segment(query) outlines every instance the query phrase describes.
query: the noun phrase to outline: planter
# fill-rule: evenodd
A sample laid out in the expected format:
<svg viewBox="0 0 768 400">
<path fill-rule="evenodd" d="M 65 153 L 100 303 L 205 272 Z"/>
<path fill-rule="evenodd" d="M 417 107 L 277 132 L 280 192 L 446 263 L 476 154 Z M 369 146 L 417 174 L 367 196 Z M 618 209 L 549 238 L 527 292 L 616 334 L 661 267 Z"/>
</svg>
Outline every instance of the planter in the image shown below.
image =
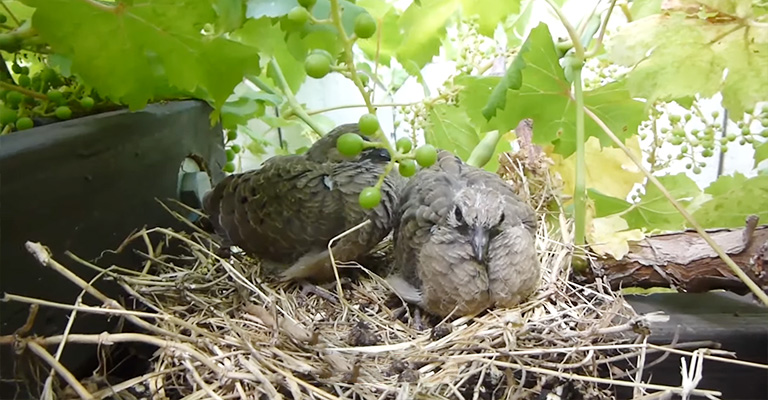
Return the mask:
<svg viewBox="0 0 768 400">
<path fill-rule="evenodd" d="M 116 249 L 131 232 L 143 227 L 166 226 L 179 230 L 185 227 L 160 206 L 157 200 L 195 198 L 179 191 L 180 181 L 197 181 L 201 176 L 179 174 L 181 165 L 200 164 L 211 172 L 214 183 L 222 178 L 221 166 L 226 162 L 221 127 L 209 124 L 210 106 L 196 100 L 151 105 L 138 112 L 120 110 L 38 127 L 0 137 L 0 191 L 2 248 L 0 254 L 0 291 L 69 304 L 73 304 L 80 291 L 57 273 L 38 264 L 25 250 L 24 243 L 28 240 L 39 242 L 49 247 L 58 260 L 66 261 L 71 271 L 87 280 L 95 276 L 95 272 L 71 260 L 63 254 L 67 250 L 87 260 L 95 259 L 108 249 Z M 32 332 L 43 336 L 63 331 L 69 311 L 41 307 Z M 29 312 L 26 306 L 14 302 L 0 304 L 0 334 L 10 334 L 23 325 Z M 11 398 L 14 388 L 6 379 L 12 379 L 13 359 L 10 346 L 0 346 L 1 398 Z M 73 332 L 99 332 L 113 328 L 118 322 L 80 314 L 73 327 Z M 115 264 L 127 267 L 139 267 L 141 258 L 129 248 L 117 254 L 105 253 L 99 261 L 102 266 Z M 76 373 L 91 354 L 78 354 L 76 345 L 69 345 L 62 358 L 64 364 Z M 96 287 L 108 293 L 116 293 L 117 285 L 101 282 Z M 85 303 L 96 304 L 90 296 L 84 296 Z M 197 163 L 190 160 L 192 154 Z"/>
<path fill-rule="evenodd" d="M 638 313 L 663 312 L 670 317 L 668 321 L 654 326 L 648 342 L 665 346 L 673 341 L 677 332 L 677 343 L 707 341 L 719 343 L 722 350 L 734 352 L 739 360 L 768 365 L 768 309 L 754 303 L 749 296 L 741 296 L 727 292 L 710 292 L 706 293 L 662 293 L 645 296 L 625 296 Z M 703 378 L 698 388 L 722 391 L 722 399 L 768 399 L 768 370 L 722 362 L 705 360 L 703 364 Z M 644 370 L 643 380 L 658 384 L 676 386 L 681 385 L 680 356 L 671 354 L 660 363 Z M 628 388 L 616 388 L 617 398 L 632 398 L 632 390 Z M 651 362 L 658 357 L 658 353 L 648 356 L 647 362 Z M 685 360 L 690 369 L 690 356 Z M 685 350 L 693 351 L 696 347 Z"/>
</svg>

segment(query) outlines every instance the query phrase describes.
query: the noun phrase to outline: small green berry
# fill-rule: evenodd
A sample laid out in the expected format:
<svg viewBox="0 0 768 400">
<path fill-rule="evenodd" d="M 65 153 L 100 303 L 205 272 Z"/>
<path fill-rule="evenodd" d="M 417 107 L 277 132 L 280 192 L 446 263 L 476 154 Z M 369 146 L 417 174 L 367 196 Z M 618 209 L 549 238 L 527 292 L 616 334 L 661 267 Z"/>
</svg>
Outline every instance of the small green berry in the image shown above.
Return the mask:
<svg viewBox="0 0 768 400">
<path fill-rule="evenodd" d="M 230 161 L 225 164 L 223 168 L 223 171 L 229 173 L 233 173 L 235 170 L 235 165 L 234 163 Z"/>
<path fill-rule="evenodd" d="M 359 196 L 359 203 L 363 208 L 367 209 L 371 209 L 375 207 L 380 203 L 381 199 L 381 193 L 378 187 L 365 187 L 361 192 Z"/>
<path fill-rule="evenodd" d="M 337 140 L 336 146 L 338 151 L 344 155 L 349 156 L 355 156 L 359 154 L 362 150 L 364 146 L 364 139 L 359 135 L 355 133 L 348 132 L 340 136 Z"/>
<path fill-rule="evenodd" d="M 435 147 L 429 144 L 425 144 L 417 149 L 415 155 L 416 160 L 419 165 L 425 168 L 429 167 L 434 164 L 437 160 L 437 151 Z"/>
<path fill-rule="evenodd" d="M 376 31 L 376 21 L 370 14 L 366 12 L 362 12 L 356 17 L 354 25 L 354 29 L 355 35 L 359 38 L 366 39 L 371 37 Z"/>
<path fill-rule="evenodd" d="M 60 106 L 55 110 L 55 114 L 58 119 L 65 120 L 71 118 L 72 114 L 72 113 L 71 109 L 67 106 Z"/>
<path fill-rule="evenodd" d="M 399 162 L 399 166 L 398 168 L 400 175 L 404 177 L 408 177 L 413 176 L 416 172 L 417 167 L 416 166 L 416 162 L 412 159 L 404 159 Z"/>
<path fill-rule="evenodd" d="M 413 143 L 412 142 L 409 138 L 404 138 L 397 139 L 396 146 L 397 150 L 402 153 L 407 153 L 411 151 Z"/>
<path fill-rule="evenodd" d="M 379 122 L 376 115 L 368 113 L 361 116 L 358 123 L 360 131 L 365 135 L 370 136 L 375 134 L 380 127 Z"/>
<path fill-rule="evenodd" d="M 237 137 L 238 136 L 236 131 L 234 130 L 228 130 L 227 133 L 227 139 L 228 141 L 232 141 L 236 139 Z"/>
</svg>

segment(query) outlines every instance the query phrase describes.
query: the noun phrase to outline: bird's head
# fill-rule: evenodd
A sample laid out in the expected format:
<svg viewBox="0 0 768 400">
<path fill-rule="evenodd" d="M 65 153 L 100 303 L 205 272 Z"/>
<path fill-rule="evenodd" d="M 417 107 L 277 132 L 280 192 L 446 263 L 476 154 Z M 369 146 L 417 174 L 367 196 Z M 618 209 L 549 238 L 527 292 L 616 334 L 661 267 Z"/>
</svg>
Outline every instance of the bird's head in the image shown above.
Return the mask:
<svg viewBox="0 0 768 400">
<path fill-rule="evenodd" d="M 463 190 L 457 195 L 452 208 L 447 216 L 447 224 L 453 228 L 461 235 L 465 237 L 472 246 L 474 258 L 482 265 L 488 261 L 488 249 L 491 241 L 502 232 L 502 225 L 505 219 L 504 202 L 501 195 L 493 191 L 475 187 L 471 187 Z"/>
<path fill-rule="evenodd" d="M 337 139 L 346 133 L 358 133 L 365 141 L 371 141 L 374 139 L 360 133 L 357 122 L 338 126 L 315 142 L 306 153 L 307 158 L 316 162 L 331 162 L 354 161 L 370 160 L 375 163 L 388 163 L 391 158 L 389 153 L 386 149 L 378 148 L 372 148 L 364 149 L 359 155 L 351 157 L 341 154 L 337 149 L 336 145 Z"/>
</svg>

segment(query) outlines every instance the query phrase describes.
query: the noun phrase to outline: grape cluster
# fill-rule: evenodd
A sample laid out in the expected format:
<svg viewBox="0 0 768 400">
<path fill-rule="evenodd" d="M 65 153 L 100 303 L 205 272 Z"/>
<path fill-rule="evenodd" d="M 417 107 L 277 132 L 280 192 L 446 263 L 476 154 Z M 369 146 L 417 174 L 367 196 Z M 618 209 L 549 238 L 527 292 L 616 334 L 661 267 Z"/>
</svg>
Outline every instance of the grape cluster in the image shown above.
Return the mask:
<svg viewBox="0 0 768 400">
<path fill-rule="evenodd" d="M 234 130 L 226 130 L 227 142 L 227 147 L 225 151 L 227 161 L 222 170 L 228 173 L 233 173 L 236 168 L 235 164 L 235 160 L 238 154 L 242 153 L 242 148 L 240 145 L 233 143 L 237 137 L 237 132 Z"/>
<path fill-rule="evenodd" d="M 513 54 L 511 50 L 507 50 L 504 54 L 500 53 L 494 40 L 480 34 L 478 30 L 477 16 L 471 16 L 460 19 L 457 24 L 457 29 L 456 33 L 449 36 L 449 40 L 456 49 L 458 53 L 456 57 L 456 68 L 458 73 L 468 75 L 478 71 L 480 67 L 497 57 L 503 55 L 508 58 Z"/>
<path fill-rule="evenodd" d="M 3 60 L 0 88 L 0 133 L 4 134 L 16 131 L 26 130 L 44 124 L 69 119 L 98 111 L 115 108 L 115 104 L 102 99 L 97 92 L 87 88 L 72 78 L 64 77 L 47 63 L 46 52 L 34 50 L 41 45 L 32 39 L 27 40 L 32 29 L 29 21 L 21 20 L 15 28 L 4 25 L 0 26 L 0 48 L 14 59 L 10 64 Z M 7 15 L 0 13 L 0 24 L 4 24 L 10 20 Z"/>
<path fill-rule="evenodd" d="M 684 161 L 686 169 L 690 170 L 695 174 L 700 174 L 707 165 L 706 159 L 713 157 L 717 152 L 726 153 L 728 149 L 728 143 L 737 142 L 741 145 L 761 143 L 762 138 L 768 138 L 768 106 L 757 112 L 753 109 L 747 110 L 742 119 L 734 122 L 736 126 L 729 124 L 723 135 L 722 116 L 718 109 L 706 114 L 699 107 L 698 101 L 694 101 L 691 108 L 682 113 L 670 112 L 669 105 L 662 103 L 653 108 L 651 120 L 643 123 L 641 127 L 640 138 L 645 141 L 649 133 L 654 135 L 646 161 L 651 165 L 653 171 L 668 167 L 673 160 Z M 679 150 L 676 154 L 668 154 L 664 160 L 657 155 L 657 149 L 666 143 L 676 146 Z M 670 125 L 657 129 L 658 121 L 665 115 Z M 758 127 L 757 132 L 753 131 L 754 127 Z"/>
<path fill-rule="evenodd" d="M 398 162 L 398 171 L 404 177 L 413 176 L 417 170 L 417 164 L 425 168 L 434 164 L 437 159 L 437 152 L 434 146 L 426 144 L 417 148 L 413 152 L 413 142 L 407 138 L 400 138 L 395 145 L 396 153 L 392 159 L 391 163 Z M 381 142 L 364 140 L 358 133 L 345 133 L 336 141 L 337 150 L 342 154 L 349 156 L 357 156 L 364 148 L 379 147 L 385 147 Z M 366 209 L 375 208 L 381 201 L 380 187 L 382 179 L 374 186 L 363 189 L 359 195 L 359 204 Z M 364 114 L 358 121 L 360 132 L 369 137 L 376 137 L 380 130 L 379 122 L 375 114 Z"/>
</svg>

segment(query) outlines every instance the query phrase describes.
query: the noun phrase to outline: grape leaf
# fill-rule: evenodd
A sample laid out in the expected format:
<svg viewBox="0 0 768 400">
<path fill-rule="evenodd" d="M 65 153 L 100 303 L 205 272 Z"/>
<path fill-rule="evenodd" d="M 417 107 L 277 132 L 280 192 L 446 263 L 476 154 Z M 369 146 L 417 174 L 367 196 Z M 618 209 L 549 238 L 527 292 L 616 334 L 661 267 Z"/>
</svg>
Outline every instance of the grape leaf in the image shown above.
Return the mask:
<svg viewBox="0 0 768 400">
<path fill-rule="evenodd" d="M 211 3 L 191 0 L 158 0 L 130 5 L 125 3 L 115 6 L 104 4 L 96 8 L 90 2 L 74 2 L 66 0 L 35 1 L 36 11 L 32 18 L 33 26 L 54 51 L 72 59 L 72 72 L 80 76 L 85 83 L 94 87 L 105 96 L 124 103 L 134 110 L 144 107 L 153 97 L 156 88 L 169 85 L 185 92 L 204 92 L 217 109 L 221 106 L 245 74 L 259 72 L 257 49 L 222 37 L 207 37 L 200 32 L 204 23 L 215 23 L 217 16 Z"/>
<path fill-rule="evenodd" d="M 746 180 L 733 177 L 721 176 L 713 185 L 717 185 L 713 198 L 703 204 L 693 213 L 693 217 L 705 228 L 730 228 L 744 226 L 747 216 L 754 214 L 758 216 L 762 222 L 768 218 L 768 176 L 760 175 Z"/>
<path fill-rule="evenodd" d="M 499 22 L 505 21 L 508 16 L 520 12 L 520 0 L 461 0 L 462 8 L 462 14 L 465 16 L 474 16 L 478 17 L 478 33 L 492 38 L 495 30 Z"/>
<path fill-rule="evenodd" d="M 621 212 L 629 208 L 632 204 L 622 199 L 606 195 L 593 188 L 589 188 L 587 191 L 588 197 L 593 201 L 595 210 L 595 217 L 603 217 Z"/>
<path fill-rule="evenodd" d="M 347 0 L 339 0 L 339 4 L 342 14 L 342 25 L 347 35 L 350 36 L 354 33 L 354 23 L 357 16 L 367 10 Z M 330 0 L 318 0 L 316 4 L 313 6 L 312 11 L 313 16 L 318 19 L 329 19 L 331 11 Z M 335 31 L 335 27 L 332 27 Z"/>
<path fill-rule="evenodd" d="M 437 55 L 446 32 L 446 23 L 458 7 L 458 2 L 454 0 L 424 0 L 420 6 L 413 2 L 402 14 L 399 21 L 399 25 L 404 39 L 396 51 L 396 58 L 410 74 L 414 75 Z"/>
<path fill-rule="evenodd" d="M 768 159 L 768 141 L 766 141 L 760 144 L 755 147 L 754 162 L 754 168 L 757 168 L 758 164 L 760 164 L 763 160 Z"/>
<path fill-rule="evenodd" d="M 526 41 L 527 51 L 521 53 L 523 66 L 520 70 L 522 82 L 518 90 L 506 90 L 505 105 L 502 111 L 489 121 L 474 119 L 472 120 L 487 130 L 497 129 L 507 131 L 515 128 L 521 119 L 530 118 L 534 120 L 534 142 L 540 144 L 554 143 L 556 153 L 566 156 L 572 154 L 576 148 L 575 132 L 576 106 L 571 93 L 570 86 L 565 77 L 547 24 L 541 23 L 531 31 Z M 584 93 L 584 105 L 604 122 L 622 141 L 636 133 L 637 127 L 646 115 L 643 103 L 632 98 L 624 87 L 624 81 L 617 81 Z M 585 137 L 596 136 L 603 146 L 612 146 L 613 142 L 594 121 L 585 116 Z M 484 110 L 492 109 L 500 98 L 490 98 Z M 510 84 L 516 83 L 515 78 L 501 83 Z"/>
<path fill-rule="evenodd" d="M 246 44 L 259 47 L 262 55 L 275 59 L 292 91 L 297 91 L 306 79 L 306 72 L 303 64 L 307 53 L 306 46 L 297 33 L 289 34 L 284 33 L 271 19 L 265 17 L 257 19 L 248 19 L 242 28 L 232 33 L 232 38 Z M 271 77 L 271 71 L 269 67 L 265 74 Z"/>
<path fill-rule="evenodd" d="M 754 72 L 768 70 L 768 26 L 762 23 L 752 24 L 749 19 L 743 20 L 723 16 L 707 19 L 687 15 L 681 12 L 671 12 L 665 15 L 651 15 L 624 26 L 612 37 L 608 52 L 610 59 L 620 65 L 634 67 L 628 75 L 628 87 L 633 95 L 651 100 L 667 100 L 697 94 L 708 98 L 721 90 L 723 97 L 723 104 L 733 115 L 740 116 L 748 108 L 765 99 L 765 94 L 768 90 L 768 75 Z M 732 9 L 739 13 L 745 13 L 744 6 L 750 0 L 736 1 L 710 1 L 713 5 L 728 10 Z"/>
<path fill-rule="evenodd" d="M 650 231 L 655 230 L 680 230 L 685 226 L 683 217 L 673 206 L 655 185 L 647 182 L 645 195 L 640 196 L 640 200 L 633 205 L 631 211 L 626 212 L 623 216 L 631 229 L 638 229 L 645 228 Z M 685 173 L 658 177 L 659 181 L 684 208 L 696 197 L 702 192 L 694 181 L 689 178 Z"/>
<path fill-rule="evenodd" d="M 520 13 L 513 18 L 508 18 L 504 26 L 508 42 L 507 46 L 512 48 L 520 46 L 523 41 L 523 36 L 530 20 L 534 6 L 534 0 L 523 0 L 525 4 Z"/>
<path fill-rule="evenodd" d="M 662 0 L 633 0 L 630 7 L 630 12 L 634 21 L 645 17 L 651 15 L 659 13 L 661 9 Z"/>
<path fill-rule="evenodd" d="M 487 103 L 482 109 L 483 116 L 488 120 L 496 116 L 497 110 L 506 108 L 506 98 L 509 90 L 519 90 L 522 85 L 522 71 L 526 65 L 523 55 L 529 51 L 531 46 L 531 35 L 520 48 L 517 55 L 501 80 L 493 90 L 488 99 Z"/>
<path fill-rule="evenodd" d="M 587 160 L 585 181 L 586 187 L 594 189 L 605 195 L 621 199 L 625 199 L 635 185 L 643 181 L 644 176 L 633 162 L 621 149 L 615 148 L 601 147 L 597 138 L 591 137 L 585 142 L 585 156 Z M 572 196 L 575 185 L 576 154 L 572 154 L 566 158 L 558 154 L 549 154 L 555 164 L 551 168 L 552 172 L 558 173 L 561 177 L 564 187 L 564 193 Z M 625 144 L 638 159 L 641 155 L 639 136 L 635 135 L 625 141 Z M 604 215 L 602 210 L 598 209 L 599 217 Z M 537 128 L 534 122 L 534 137 Z"/>
<path fill-rule="evenodd" d="M 396 52 L 403 40 L 403 36 L 400 31 L 399 20 L 400 16 L 392 5 L 381 0 L 361 0 L 357 3 L 370 11 L 375 18 L 381 18 L 381 23 L 378 29 L 381 29 L 381 38 L 379 43 L 379 35 L 375 34 L 372 38 L 358 40 L 357 44 L 370 60 L 375 60 L 378 46 L 378 60 L 380 64 L 389 66 L 392 57 L 394 57 Z M 380 2 L 386 5 L 386 12 L 382 13 Z"/>
<path fill-rule="evenodd" d="M 712 196 L 717 196 L 725 194 L 737 187 L 744 184 L 748 179 L 746 176 L 737 172 L 732 175 L 722 175 L 715 181 L 710 184 L 703 192 Z"/>
<path fill-rule="evenodd" d="M 618 215 L 614 215 L 605 217 L 595 218 L 591 220 L 586 229 L 586 237 L 591 249 L 601 256 L 609 255 L 620 261 L 629 251 L 629 241 L 637 241 L 641 240 L 645 237 L 643 233 L 640 229 L 629 229 L 627 222 Z"/>
<path fill-rule="evenodd" d="M 470 120 L 465 111 L 466 105 L 460 107 L 443 104 L 439 104 L 430 109 L 428 121 L 430 128 L 425 130 L 425 138 L 426 142 L 438 148 L 450 151 L 466 162 L 473 151 L 486 133 L 480 133 Z M 498 154 L 511 150 L 509 135 L 502 135 L 495 148 L 490 160 L 483 168 L 495 173 L 499 168 Z"/>
</svg>

